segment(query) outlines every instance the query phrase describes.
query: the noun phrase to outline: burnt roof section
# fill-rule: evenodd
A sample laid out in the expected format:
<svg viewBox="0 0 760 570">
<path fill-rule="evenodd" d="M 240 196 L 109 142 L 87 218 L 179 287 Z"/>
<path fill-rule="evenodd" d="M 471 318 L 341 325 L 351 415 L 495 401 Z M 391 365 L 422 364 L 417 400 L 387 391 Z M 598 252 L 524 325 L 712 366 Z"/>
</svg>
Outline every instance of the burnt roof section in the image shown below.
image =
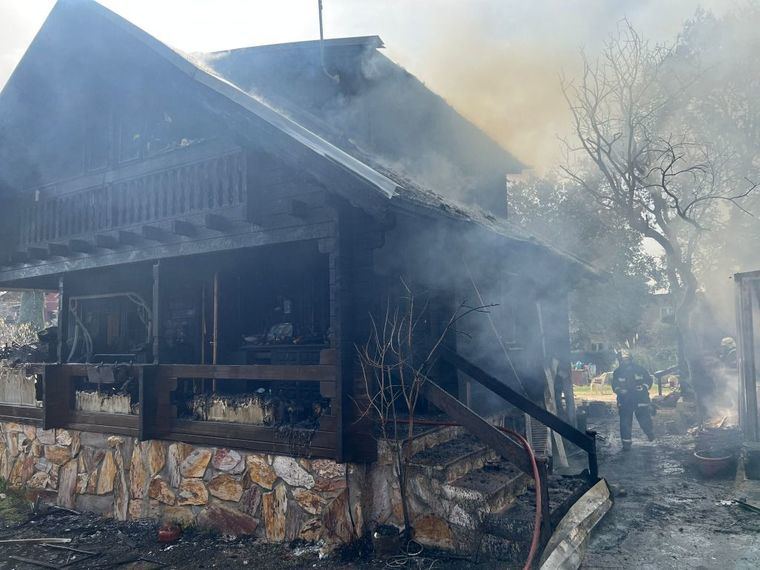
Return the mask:
<svg viewBox="0 0 760 570">
<path fill-rule="evenodd" d="M 340 139 L 341 134 L 314 115 L 310 117 L 296 109 L 284 111 L 255 93 L 246 91 L 208 66 L 207 62 L 178 52 L 113 12 L 92 0 L 58 0 L 39 35 L 65 11 L 67 22 L 78 21 L 84 10 L 88 17 L 95 16 L 117 26 L 181 72 L 199 84 L 217 93 L 317 155 L 353 174 L 365 183 L 355 189 L 358 194 L 369 188 L 374 189 L 376 195 L 389 200 L 390 205 L 436 217 L 442 217 L 475 224 L 501 236 L 514 240 L 533 244 L 593 271 L 592 267 L 575 256 L 546 245 L 512 224 L 476 207 L 462 205 L 429 189 L 423 184 L 373 157 L 349 137 L 342 135 L 346 151 L 328 138 Z M 376 50 L 383 43 L 375 36 L 329 40 L 331 45 L 346 49 Z M 307 45 L 318 46 L 319 41 L 275 45 L 258 48 L 245 48 L 221 53 L 246 52 L 272 53 L 285 52 Z M 0 94 L 0 124 L 2 120 L 4 100 L 13 89 L 14 80 L 23 66 L 23 59 Z M 390 62 L 400 73 L 411 76 L 381 55 L 380 66 Z M 351 195 L 352 202 L 361 203 L 361 195 Z M 324 129 L 325 137 L 315 132 L 320 127 Z M 33 51 L 36 38 L 24 59 Z M 297 114 L 303 121 L 294 120 Z M 502 149 L 504 156 L 511 157 Z"/>
<path fill-rule="evenodd" d="M 285 114 L 340 148 L 375 166 L 380 165 L 458 202 L 479 205 L 500 216 L 506 212 L 505 174 L 520 172 L 524 166 L 486 134 L 463 117 L 442 98 L 433 92 L 414 76 L 377 50 L 384 45 L 378 36 L 325 40 L 322 50 L 319 41 L 300 42 L 246 48 L 196 55 L 216 73 Z"/>
</svg>

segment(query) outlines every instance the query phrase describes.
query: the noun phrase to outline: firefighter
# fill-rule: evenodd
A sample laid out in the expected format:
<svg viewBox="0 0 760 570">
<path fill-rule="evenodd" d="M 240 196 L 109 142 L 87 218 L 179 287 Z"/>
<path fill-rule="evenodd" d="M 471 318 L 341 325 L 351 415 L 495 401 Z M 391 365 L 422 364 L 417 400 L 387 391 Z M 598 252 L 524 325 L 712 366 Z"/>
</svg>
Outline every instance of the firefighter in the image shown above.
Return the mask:
<svg viewBox="0 0 760 570">
<path fill-rule="evenodd" d="M 630 450 L 632 443 L 632 429 L 633 415 L 635 414 L 639 425 L 650 441 L 654 440 L 654 432 L 649 393 L 653 380 L 650 374 L 642 367 L 636 364 L 633 360 L 630 351 L 622 350 L 620 354 L 620 364 L 613 374 L 612 385 L 613 390 L 617 396 L 617 401 L 620 418 L 620 430 L 622 443 L 624 451 Z"/>
</svg>

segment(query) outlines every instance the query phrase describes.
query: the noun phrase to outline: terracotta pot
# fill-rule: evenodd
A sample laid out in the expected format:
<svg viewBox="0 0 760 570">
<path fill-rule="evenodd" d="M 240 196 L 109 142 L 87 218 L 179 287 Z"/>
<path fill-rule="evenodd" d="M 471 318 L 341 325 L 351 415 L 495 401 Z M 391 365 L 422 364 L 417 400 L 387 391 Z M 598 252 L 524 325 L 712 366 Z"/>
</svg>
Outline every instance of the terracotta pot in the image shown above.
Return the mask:
<svg viewBox="0 0 760 570">
<path fill-rule="evenodd" d="M 707 451 L 698 451 L 694 453 L 698 468 L 702 475 L 706 477 L 714 477 L 727 471 L 734 464 L 734 455 L 730 454 L 726 455 L 725 452 Z"/>
<path fill-rule="evenodd" d="M 174 525 L 167 525 L 159 528 L 158 533 L 158 542 L 163 543 L 169 543 L 177 541 L 180 538 L 181 532 L 180 528 Z"/>
</svg>

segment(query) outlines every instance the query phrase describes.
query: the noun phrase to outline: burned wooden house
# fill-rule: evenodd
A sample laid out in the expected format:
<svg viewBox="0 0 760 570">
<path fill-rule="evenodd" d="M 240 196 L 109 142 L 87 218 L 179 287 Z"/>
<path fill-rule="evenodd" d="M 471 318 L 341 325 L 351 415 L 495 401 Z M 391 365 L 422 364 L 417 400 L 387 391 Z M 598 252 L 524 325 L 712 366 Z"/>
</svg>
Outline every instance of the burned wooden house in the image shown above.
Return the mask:
<svg viewBox="0 0 760 570">
<path fill-rule="evenodd" d="M 441 410 L 480 440 L 474 462 L 445 475 L 445 485 L 483 466 L 487 458 L 504 457 L 517 466 L 517 475 L 503 484 L 488 510 L 504 508 L 530 470 L 521 448 L 483 419 L 527 413 L 565 434 L 574 444 L 591 451 L 594 440 L 543 409 L 548 369 L 557 394 L 566 393 L 564 419 L 574 421 L 569 383 L 567 294 L 571 281 L 589 268 L 508 224 L 506 175 L 522 168 L 517 161 L 382 53 L 378 36 L 343 39 L 266 46 L 191 56 L 182 55 L 93 1 L 60 0 L 3 90 L 0 99 L 1 288 L 59 291 L 59 321 L 49 358 L 25 365 L 19 387 L 35 393 L 0 403 L 5 438 L 0 475 L 70 506 L 98 509 L 118 517 L 163 516 L 207 522 L 233 518 L 237 530 L 263 533 L 268 539 L 349 540 L 365 525 L 392 520 L 397 510 L 379 506 L 382 482 L 356 466 L 377 464 L 378 449 L 358 352 L 390 309 L 408 302 L 411 292 L 421 301 L 414 343 L 427 347 L 446 337 L 420 404 L 429 415 Z M 460 436 L 461 428 L 435 429 L 420 451 Z M 485 306 L 453 324 L 451 318 L 461 306 Z M 362 476 L 350 499 L 341 498 L 350 478 Z M 101 450 L 77 460 L 80 446 Z M 443 526 L 467 524 L 440 516 Z"/>
</svg>

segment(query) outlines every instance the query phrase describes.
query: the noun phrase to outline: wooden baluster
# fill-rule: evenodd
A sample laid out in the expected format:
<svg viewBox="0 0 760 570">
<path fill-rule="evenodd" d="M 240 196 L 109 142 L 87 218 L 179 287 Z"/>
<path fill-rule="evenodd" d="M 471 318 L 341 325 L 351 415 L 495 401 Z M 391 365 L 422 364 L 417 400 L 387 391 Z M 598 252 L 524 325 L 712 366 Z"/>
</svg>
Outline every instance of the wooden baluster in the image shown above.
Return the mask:
<svg viewBox="0 0 760 570">
<path fill-rule="evenodd" d="M 140 212 L 140 204 L 138 191 L 139 189 L 136 181 L 132 181 L 130 191 L 130 193 L 133 199 L 132 208 L 133 223 L 138 223 L 141 221 Z"/>
<path fill-rule="evenodd" d="M 191 167 L 191 178 L 193 201 L 193 208 L 196 210 L 203 210 L 202 201 L 201 178 L 201 168 L 196 164 Z"/>
<path fill-rule="evenodd" d="M 29 221 L 30 213 L 29 215 L 30 206 L 25 206 L 22 211 L 22 223 L 19 234 L 20 236 L 19 242 L 20 246 L 26 245 L 29 241 L 30 222 Z"/>
<path fill-rule="evenodd" d="M 81 193 L 75 195 L 75 216 L 74 235 L 80 234 L 82 230 L 83 206 Z"/>
<path fill-rule="evenodd" d="M 213 162 L 213 172 L 215 180 L 216 206 L 221 208 L 224 204 L 224 186 L 223 182 L 224 178 L 223 173 L 223 158 L 216 158 Z"/>
<path fill-rule="evenodd" d="M 69 227 L 67 233 L 65 237 L 67 237 L 75 233 L 76 233 L 76 218 L 78 209 L 76 201 L 77 199 L 76 195 L 72 195 L 69 199 Z"/>
<path fill-rule="evenodd" d="M 161 202 L 160 189 L 156 182 L 155 175 L 149 175 L 145 177 L 145 184 L 151 196 L 152 208 L 152 215 L 153 219 L 161 218 Z"/>
<path fill-rule="evenodd" d="M 82 216 L 82 233 L 89 233 L 91 230 L 93 215 L 93 195 L 91 192 L 82 193 L 82 201 L 83 205 Z"/>
<path fill-rule="evenodd" d="M 169 175 L 170 183 L 174 187 L 175 202 L 176 214 L 180 214 L 184 213 L 184 203 L 180 173 L 180 168 L 177 168 L 170 171 Z"/>
<path fill-rule="evenodd" d="M 48 213 L 47 206 L 47 202 L 48 201 L 44 200 L 39 203 L 40 207 L 40 241 L 45 241 L 47 238 L 46 234 L 47 230 L 47 217 Z"/>
<path fill-rule="evenodd" d="M 223 157 L 219 160 L 220 184 L 221 202 L 225 205 L 232 205 L 231 194 L 230 168 L 229 165 L 230 156 L 228 155 Z"/>
<path fill-rule="evenodd" d="M 246 190 L 247 184 L 247 161 L 245 156 L 242 152 L 237 155 L 238 161 L 238 167 L 237 171 L 238 175 L 238 204 L 244 204 L 247 200 Z"/>
<path fill-rule="evenodd" d="M 114 228 L 121 225 L 120 211 L 121 205 L 120 194 L 121 196 L 120 188 L 120 184 L 116 183 L 111 186 L 111 200 L 110 223 L 110 227 Z"/>
<path fill-rule="evenodd" d="M 123 186 L 123 207 L 122 214 L 125 226 L 132 223 L 131 201 L 130 190 L 130 186 L 129 182 L 125 182 Z"/>
<path fill-rule="evenodd" d="M 187 171 L 186 167 L 181 167 L 176 169 L 175 173 L 175 177 L 179 192 L 179 211 L 184 215 L 188 210 L 187 197 L 186 171 Z"/>
<path fill-rule="evenodd" d="M 170 211 L 169 216 L 175 216 L 177 213 L 177 203 L 176 188 L 173 182 L 173 179 L 170 172 L 165 172 L 162 176 L 163 184 L 167 189 L 170 199 Z"/>
</svg>

